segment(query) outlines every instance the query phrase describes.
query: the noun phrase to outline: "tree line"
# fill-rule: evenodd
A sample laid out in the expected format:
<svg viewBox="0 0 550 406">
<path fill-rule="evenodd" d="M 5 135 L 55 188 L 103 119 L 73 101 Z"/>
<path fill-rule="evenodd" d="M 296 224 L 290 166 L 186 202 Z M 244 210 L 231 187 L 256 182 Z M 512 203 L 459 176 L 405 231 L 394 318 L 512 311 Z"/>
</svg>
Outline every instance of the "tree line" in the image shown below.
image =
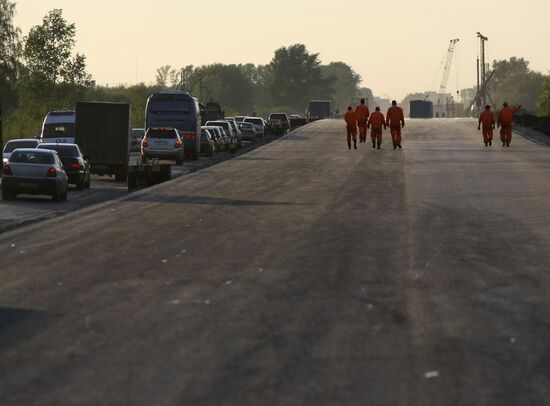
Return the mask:
<svg viewBox="0 0 550 406">
<path fill-rule="evenodd" d="M 54 9 L 47 13 L 40 24 L 32 27 L 27 35 L 23 36 L 20 29 L 14 25 L 15 3 L 9 0 L 0 0 L 0 96 L 4 112 L 4 130 L 5 138 L 37 135 L 44 117 L 48 111 L 61 108 L 73 108 L 78 100 L 114 101 L 131 103 L 132 107 L 132 126 L 143 127 L 145 105 L 148 95 L 163 89 L 184 89 L 200 98 L 203 103 L 212 100 L 221 103 L 229 114 L 252 114 L 265 115 L 274 110 L 303 114 L 310 99 L 332 99 L 335 107 L 343 109 L 353 97 L 372 96 L 370 89 L 358 87 L 363 79 L 345 62 L 322 64 L 318 54 L 310 52 L 304 44 L 295 44 L 277 49 L 270 63 L 265 65 L 243 64 L 215 64 L 200 66 L 190 65 L 178 68 L 167 65 L 157 68 L 155 83 L 115 86 L 97 85 L 86 69 L 86 56 L 75 51 L 76 25 L 65 20 L 61 9 Z"/>
<path fill-rule="evenodd" d="M 48 111 L 61 108 L 73 108 L 78 100 L 116 101 L 130 103 L 132 107 L 132 127 L 143 127 L 146 100 L 150 94 L 163 89 L 184 89 L 199 97 L 203 103 L 213 100 L 222 104 L 228 114 L 250 114 L 254 112 L 264 116 L 273 111 L 303 114 L 310 99 L 332 99 L 334 108 L 344 110 L 353 98 L 367 97 L 371 106 L 380 105 L 383 109 L 390 101 L 373 96 L 371 89 L 359 86 L 363 80 L 350 66 L 343 62 L 322 63 L 318 54 L 310 52 L 303 43 L 277 48 L 270 63 L 264 65 L 244 64 L 214 64 L 199 66 L 188 65 L 183 67 L 159 66 L 154 82 L 112 86 L 97 85 L 86 69 L 86 56 L 75 51 L 76 25 L 65 20 L 62 10 L 54 9 L 47 13 L 40 25 L 33 26 L 25 37 L 13 21 L 16 10 L 15 2 L 8 0 L 0 0 L 0 99 L 3 105 L 4 139 L 37 135 L 44 117 Z M 550 76 L 531 70 L 528 62 L 522 58 L 513 57 L 507 60 L 494 61 L 493 66 L 494 73 L 489 88 L 489 93 L 497 106 L 504 101 L 521 103 L 528 112 L 541 115 L 550 115 Z M 474 87 L 461 91 L 463 104 L 467 107 L 477 92 Z M 409 100 L 425 97 L 425 93 L 410 93 L 401 103 L 407 110 Z"/>
<path fill-rule="evenodd" d="M 492 65 L 492 75 L 487 87 L 490 99 L 488 103 L 493 104 L 495 108 L 500 108 L 502 103 L 506 101 L 511 104 L 521 104 L 524 111 L 533 115 L 550 116 L 550 74 L 544 74 L 530 69 L 528 61 L 520 57 L 512 57 L 504 60 L 495 60 Z M 466 109 L 475 102 L 477 91 L 476 86 L 460 90 L 460 98 Z M 429 96 L 430 100 L 437 99 L 438 95 L 434 92 L 409 93 L 402 102 L 406 108 L 411 100 L 421 100 Z M 466 117 L 474 113 L 470 111 L 465 111 Z"/>
</svg>

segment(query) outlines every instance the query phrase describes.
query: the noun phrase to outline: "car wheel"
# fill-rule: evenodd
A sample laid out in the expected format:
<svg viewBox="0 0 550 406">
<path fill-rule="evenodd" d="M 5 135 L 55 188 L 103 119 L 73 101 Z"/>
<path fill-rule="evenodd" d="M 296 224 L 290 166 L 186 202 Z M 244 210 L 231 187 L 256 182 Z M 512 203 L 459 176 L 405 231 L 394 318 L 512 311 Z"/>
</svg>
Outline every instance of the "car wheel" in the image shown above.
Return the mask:
<svg viewBox="0 0 550 406">
<path fill-rule="evenodd" d="M 80 191 L 84 189 L 85 189 L 85 182 L 83 181 L 76 183 L 76 189 Z"/>
<path fill-rule="evenodd" d="M 51 196 L 53 201 L 56 202 L 60 200 L 60 194 L 57 192 L 53 192 Z"/>
<path fill-rule="evenodd" d="M 192 160 L 198 160 L 198 153 L 195 149 L 195 151 L 193 151 L 192 156 Z"/>
<path fill-rule="evenodd" d="M 60 194 L 59 198 L 60 198 L 61 201 L 66 201 L 67 199 L 67 194 L 68 196 L 67 188 L 64 193 Z"/>
<path fill-rule="evenodd" d="M 184 159 L 182 158 L 176 158 L 175 162 L 177 166 L 178 165 L 182 165 L 184 161 Z"/>
<path fill-rule="evenodd" d="M 2 189 L 2 199 L 8 201 L 6 200 L 11 200 L 16 198 L 16 194 L 7 190 Z"/>
</svg>

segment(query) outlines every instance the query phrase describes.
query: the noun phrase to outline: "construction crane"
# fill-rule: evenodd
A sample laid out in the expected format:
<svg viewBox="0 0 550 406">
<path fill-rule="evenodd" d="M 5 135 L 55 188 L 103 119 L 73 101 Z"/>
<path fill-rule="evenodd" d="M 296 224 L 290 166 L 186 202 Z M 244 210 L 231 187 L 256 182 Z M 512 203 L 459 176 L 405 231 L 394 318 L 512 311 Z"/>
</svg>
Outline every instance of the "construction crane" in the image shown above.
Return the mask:
<svg viewBox="0 0 550 406">
<path fill-rule="evenodd" d="M 443 75 L 439 91 L 440 94 L 445 94 L 450 73 L 450 71 L 455 50 L 456 45 L 460 40 L 457 38 L 450 40 L 444 67 L 443 71 Z"/>
</svg>

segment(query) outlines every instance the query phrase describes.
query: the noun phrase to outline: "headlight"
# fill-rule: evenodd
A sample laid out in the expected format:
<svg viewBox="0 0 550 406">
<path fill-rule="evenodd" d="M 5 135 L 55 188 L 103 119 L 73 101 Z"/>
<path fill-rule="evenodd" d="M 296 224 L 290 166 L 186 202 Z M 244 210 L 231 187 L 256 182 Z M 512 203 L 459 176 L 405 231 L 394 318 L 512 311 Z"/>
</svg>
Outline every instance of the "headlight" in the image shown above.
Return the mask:
<svg viewBox="0 0 550 406">
<path fill-rule="evenodd" d="M 8 158 L 3 158 L 3 164 L 7 164 L 9 160 Z"/>
</svg>

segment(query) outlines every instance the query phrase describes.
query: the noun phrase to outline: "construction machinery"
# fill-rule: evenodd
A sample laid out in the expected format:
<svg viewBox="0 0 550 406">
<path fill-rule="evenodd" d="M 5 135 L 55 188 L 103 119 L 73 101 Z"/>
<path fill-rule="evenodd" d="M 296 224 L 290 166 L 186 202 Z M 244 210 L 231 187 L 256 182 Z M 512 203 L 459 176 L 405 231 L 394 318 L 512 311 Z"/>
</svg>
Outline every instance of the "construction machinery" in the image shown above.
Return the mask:
<svg viewBox="0 0 550 406">
<path fill-rule="evenodd" d="M 439 93 L 441 94 L 445 94 L 452 64 L 453 58 L 455 51 L 456 45 L 460 39 L 456 38 L 450 40 L 443 70 L 443 74 L 442 79 L 440 86 Z"/>
</svg>

